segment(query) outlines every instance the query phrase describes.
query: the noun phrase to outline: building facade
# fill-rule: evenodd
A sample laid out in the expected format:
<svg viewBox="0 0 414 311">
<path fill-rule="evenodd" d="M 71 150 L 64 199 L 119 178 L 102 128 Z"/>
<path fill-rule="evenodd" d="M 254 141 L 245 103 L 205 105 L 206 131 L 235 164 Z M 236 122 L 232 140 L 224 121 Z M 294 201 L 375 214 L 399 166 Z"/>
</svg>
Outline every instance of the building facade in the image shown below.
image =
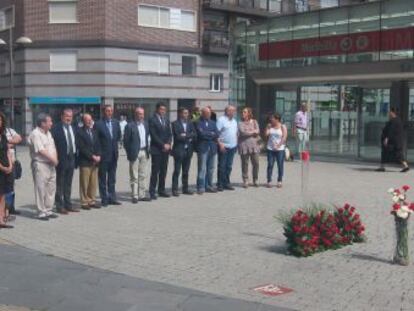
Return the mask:
<svg viewBox="0 0 414 311">
<path fill-rule="evenodd" d="M 156 102 L 166 102 L 174 119 L 178 106 L 211 106 L 218 111 L 223 110 L 229 99 L 229 75 L 227 54 L 203 51 L 200 1 L 194 0 L 180 0 L 176 1 L 156 0 L 5 0 L 0 2 L 0 8 L 7 17 L 11 7 L 14 11 L 13 41 L 23 35 L 34 41 L 29 45 L 15 47 L 14 65 L 15 103 L 15 127 L 26 134 L 31 130 L 34 116 L 41 111 L 49 112 L 57 119 L 62 107 L 73 107 L 77 115 L 83 112 L 89 112 L 98 118 L 100 114 L 100 107 L 105 104 L 113 105 L 118 116 L 123 114 L 131 117 L 134 106 L 143 106 L 149 115 L 153 112 Z M 0 55 L 0 101 L 5 112 L 10 111 L 10 69 L 8 53 L 6 48 Z M 2 26 L 0 15 L 0 38 L 9 43 L 9 29 L 4 21 Z"/>
<path fill-rule="evenodd" d="M 238 24 L 234 32 L 235 36 L 233 74 L 237 81 L 232 86 L 236 101 L 241 105 L 252 106 L 264 125 L 268 114 L 276 111 L 282 114 L 287 125 L 291 128 L 295 112 L 299 109 L 300 102 L 307 102 L 310 109 L 311 119 L 311 152 L 318 154 L 363 159 L 378 160 L 380 156 L 380 142 L 381 132 L 388 118 L 388 112 L 391 106 L 398 111 L 405 127 L 406 154 L 409 160 L 414 160 L 414 1 L 396 0 L 383 0 L 274 17 L 253 25 L 242 23 Z M 292 147 L 295 140 L 290 140 Z"/>
</svg>

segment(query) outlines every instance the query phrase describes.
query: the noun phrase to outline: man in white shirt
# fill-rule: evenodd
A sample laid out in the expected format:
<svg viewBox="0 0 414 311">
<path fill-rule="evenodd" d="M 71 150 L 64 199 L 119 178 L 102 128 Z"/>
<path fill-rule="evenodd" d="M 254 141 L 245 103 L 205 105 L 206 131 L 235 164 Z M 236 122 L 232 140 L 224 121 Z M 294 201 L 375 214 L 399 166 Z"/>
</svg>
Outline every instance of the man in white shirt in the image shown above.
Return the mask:
<svg viewBox="0 0 414 311">
<path fill-rule="evenodd" d="M 41 220 L 49 220 L 49 218 L 56 218 L 57 216 L 52 212 L 56 188 L 56 172 L 55 168 L 58 164 L 57 154 L 54 140 L 50 132 L 53 123 L 51 117 L 44 113 L 40 113 L 37 118 L 37 126 L 31 133 L 28 139 L 29 147 L 30 145 L 31 164 L 33 175 L 35 190 L 35 196 L 37 208 L 39 212 L 38 218 Z"/>
<path fill-rule="evenodd" d="M 225 108 L 225 115 L 220 117 L 217 121 L 217 127 L 220 134 L 219 139 L 219 146 L 218 177 L 218 191 L 229 190 L 234 190 L 234 188 L 230 182 L 230 178 L 234 157 L 237 150 L 238 136 L 238 125 L 235 119 L 236 108 L 230 105 Z"/>
<path fill-rule="evenodd" d="M 147 182 L 149 155 L 150 137 L 148 126 L 144 120 L 145 116 L 145 110 L 139 107 L 135 109 L 135 119 L 126 126 L 125 129 L 123 141 L 125 150 L 127 154 L 127 158 L 130 163 L 129 167 L 132 203 L 136 204 L 139 201 L 151 201 L 146 195 L 147 189 Z"/>
<path fill-rule="evenodd" d="M 76 134 L 75 129 L 72 125 L 73 119 L 73 110 L 68 108 L 62 111 L 61 120 L 51 131 L 55 142 L 59 163 L 56 169 L 57 179 L 55 202 L 57 212 L 61 214 L 68 214 L 68 212 L 79 212 L 79 209 L 72 206 L 71 195 L 72 183 L 75 166 L 76 155 L 77 151 L 76 142 Z"/>
</svg>

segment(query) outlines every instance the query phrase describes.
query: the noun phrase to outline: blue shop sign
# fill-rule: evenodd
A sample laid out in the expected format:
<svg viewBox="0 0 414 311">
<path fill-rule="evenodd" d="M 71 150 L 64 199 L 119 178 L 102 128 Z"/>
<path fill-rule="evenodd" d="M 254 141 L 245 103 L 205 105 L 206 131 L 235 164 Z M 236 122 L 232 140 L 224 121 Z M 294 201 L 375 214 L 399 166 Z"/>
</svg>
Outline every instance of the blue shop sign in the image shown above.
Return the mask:
<svg viewBox="0 0 414 311">
<path fill-rule="evenodd" d="M 55 105 L 76 104 L 82 105 L 85 104 L 101 104 L 101 97 L 31 97 L 30 100 L 30 104 L 46 104 Z"/>
</svg>

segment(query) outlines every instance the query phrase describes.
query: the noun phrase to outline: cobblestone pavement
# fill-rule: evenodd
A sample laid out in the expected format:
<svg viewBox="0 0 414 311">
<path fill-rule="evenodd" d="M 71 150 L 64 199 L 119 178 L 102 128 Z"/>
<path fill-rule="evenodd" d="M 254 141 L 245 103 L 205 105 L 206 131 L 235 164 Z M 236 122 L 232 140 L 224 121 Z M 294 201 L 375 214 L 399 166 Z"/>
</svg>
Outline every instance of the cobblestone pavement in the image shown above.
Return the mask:
<svg viewBox="0 0 414 311">
<path fill-rule="evenodd" d="M 27 217 L 17 217 L 15 230 L 0 230 L 0 237 L 29 248 L 84 264 L 149 280 L 162 282 L 235 298 L 303 310 L 414 310 L 414 268 L 395 266 L 390 263 L 394 246 L 394 232 L 393 219 L 389 214 L 390 204 L 387 192 L 388 187 L 413 183 L 413 173 L 401 174 L 395 169 L 388 173 L 375 173 L 375 167 L 363 164 L 311 163 L 308 191 L 311 201 L 342 204 L 347 201 L 357 207 L 367 227 L 368 242 L 300 259 L 285 255 L 285 246 L 281 225 L 272 217 L 282 211 L 299 207 L 302 201 L 301 190 L 301 166 L 299 162 L 286 164 L 284 189 L 279 190 L 262 187 L 245 189 L 239 188 L 235 191 L 199 196 L 162 199 L 149 203 L 130 204 L 126 157 L 122 156 L 119 163 L 118 176 L 118 189 L 124 202 L 122 206 L 78 213 L 47 222 L 41 222 L 30 218 L 30 212 L 24 212 Z M 26 211 L 33 205 L 33 188 L 28 167 L 27 153 L 21 153 L 24 163 L 24 179 L 18 183 L 18 204 Z M 263 296 L 251 290 L 255 286 L 272 283 L 294 289 L 292 293 L 274 297 Z M 235 183 L 240 183 L 240 162 L 236 156 L 233 175 Z M 265 179 L 266 161 L 262 158 L 260 171 L 262 183 Z M 75 183 L 73 197 L 77 197 L 77 183 Z M 193 165 L 191 181 L 195 181 Z"/>
</svg>

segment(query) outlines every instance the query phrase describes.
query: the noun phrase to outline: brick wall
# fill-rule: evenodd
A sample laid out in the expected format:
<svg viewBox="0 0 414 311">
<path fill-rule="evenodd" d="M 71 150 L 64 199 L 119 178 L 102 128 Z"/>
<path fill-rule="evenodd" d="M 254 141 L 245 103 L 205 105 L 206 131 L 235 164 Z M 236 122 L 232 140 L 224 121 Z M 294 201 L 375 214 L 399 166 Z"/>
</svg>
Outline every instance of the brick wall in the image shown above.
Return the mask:
<svg viewBox="0 0 414 311">
<path fill-rule="evenodd" d="M 49 24 L 48 0 L 14 0 L 24 2 L 23 14 L 20 9 L 19 15 L 24 16 L 24 31 L 26 35 L 32 38 L 34 42 L 57 41 L 61 42 L 68 41 L 100 41 L 119 42 L 126 45 L 138 46 L 160 46 L 190 49 L 200 49 L 199 30 L 193 32 L 153 28 L 138 26 L 138 4 L 143 3 L 196 11 L 197 25 L 199 20 L 199 0 L 85 0 L 78 0 L 78 24 Z M 13 0 L 0 0 L 6 2 L 13 2 Z"/>
</svg>

